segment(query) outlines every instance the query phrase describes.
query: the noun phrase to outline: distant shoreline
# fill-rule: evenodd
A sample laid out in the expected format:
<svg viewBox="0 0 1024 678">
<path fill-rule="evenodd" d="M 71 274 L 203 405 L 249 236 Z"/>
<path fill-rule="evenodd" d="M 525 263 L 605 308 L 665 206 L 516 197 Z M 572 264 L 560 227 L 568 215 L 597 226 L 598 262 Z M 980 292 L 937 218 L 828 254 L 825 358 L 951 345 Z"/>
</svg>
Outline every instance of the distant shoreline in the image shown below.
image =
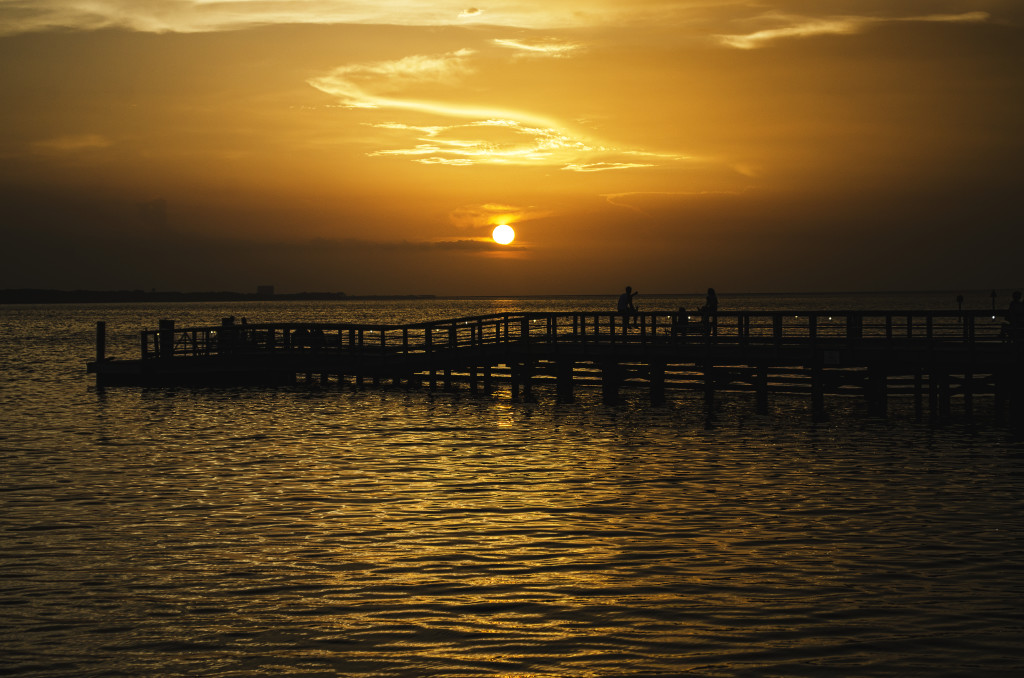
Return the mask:
<svg viewBox="0 0 1024 678">
<path fill-rule="evenodd" d="M 0 290 L 0 304 L 14 305 L 23 304 L 138 303 L 213 302 L 333 301 L 383 300 L 488 299 L 510 299 L 593 298 L 615 297 L 617 294 L 487 295 L 385 294 L 375 295 L 350 295 L 343 292 L 253 293 L 225 291 L 195 292 L 128 290 L 63 290 L 24 288 Z M 958 292 L 945 290 L 860 291 L 848 292 L 827 291 L 805 292 L 736 292 L 725 296 L 741 296 L 764 297 L 777 295 L 810 297 L 842 295 L 862 295 L 871 296 L 913 294 L 948 294 L 952 299 L 958 294 L 989 296 L 989 290 L 972 290 Z M 704 292 L 682 292 L 678 293 L 643 293 L 642 298 L 701 297 Z M 1010 289 L 999 289 L 999 299 L 1009 295 Z"/>
<path fill-rule="evenodd" d="M 102 303 L 200 302 L 273 301 L 369 300 L 392 299 L 401 300 L 434 299 L 436 295 L 348 295 L 342 292 L 310 292 L 263 294 L 221 291 L 211 292 L 187 292 L 130 290 L 110 291 L 75 290 L 71 291 L 36 289 L 10 289 L 0 291 L 0 304 Z"/>
</svg>

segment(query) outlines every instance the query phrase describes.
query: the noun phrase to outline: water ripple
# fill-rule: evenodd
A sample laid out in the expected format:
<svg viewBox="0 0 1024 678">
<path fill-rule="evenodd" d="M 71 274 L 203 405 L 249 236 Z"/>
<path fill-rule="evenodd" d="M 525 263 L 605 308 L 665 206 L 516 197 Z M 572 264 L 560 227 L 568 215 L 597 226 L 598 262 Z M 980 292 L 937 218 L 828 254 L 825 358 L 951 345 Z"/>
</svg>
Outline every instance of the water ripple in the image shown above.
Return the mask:
<svg viewBox="0 0 1024 678">
<path fill-rule="evenodd" d="M 716 427 L 708 430 L 700 399 L 681 399 L 659 409 L 635 400 L 613 409 L 583 393 L 578 404 L 513 403 L 506 393 L 480 399 L 430 393 L 217 389 L 57 389 L 81 358 L 72 355 L 16 397 L 0 393 L 10 424 L 0 435 L 0 605 L 0 673 L 27 676 L 101 675 L 602 676 L 730 675 L 985 676 L 1024 674 L 1024 490 L 1024 447 L 998 434 L 928 429 L 905 419 L 871 420 L 838 412 L 829 424 L 808 425 L 805 402 L 778 401 L 769 416 L 755 416 L 742 400 L 721 399 Z"/>
</svg>

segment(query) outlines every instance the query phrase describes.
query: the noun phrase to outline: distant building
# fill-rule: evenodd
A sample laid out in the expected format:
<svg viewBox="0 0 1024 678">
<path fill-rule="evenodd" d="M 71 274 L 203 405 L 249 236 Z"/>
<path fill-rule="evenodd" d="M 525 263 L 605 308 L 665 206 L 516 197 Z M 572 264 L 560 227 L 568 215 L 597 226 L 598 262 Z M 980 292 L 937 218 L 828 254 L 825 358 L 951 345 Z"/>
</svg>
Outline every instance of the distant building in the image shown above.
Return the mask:
<svg viewBox="0 0 1024 678">
<path fill-rule="evenodd" d="M 268 298 L 273 297 L 275 293 L 275 289 L 273 285 L 261 285 L 257 287 L 257 295 L 262 298 Z"/>
</svg>

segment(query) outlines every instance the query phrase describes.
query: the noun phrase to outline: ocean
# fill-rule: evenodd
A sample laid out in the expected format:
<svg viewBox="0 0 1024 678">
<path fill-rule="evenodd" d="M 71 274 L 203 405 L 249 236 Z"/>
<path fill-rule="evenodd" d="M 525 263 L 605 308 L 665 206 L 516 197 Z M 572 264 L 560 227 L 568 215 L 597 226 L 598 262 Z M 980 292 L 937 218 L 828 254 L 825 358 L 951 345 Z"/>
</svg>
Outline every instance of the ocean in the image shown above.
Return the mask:
<svg viewBox="0 0 1024 678">
<path fill-rule="evenodd" d="M 94 356 L 95 321 L 107 322 L 108 356 L 136 357 L 139 331 L 169 317 L 180 326 L 217 324 L 229 314 L 253 322 L 299 321 L 401 323 L 509 311 L 613 310 L 616 295 L 585 297 L 0 306 L 0 675 L 24 676 L 1020 676 L 1024 669 L 1024 444 L 1005 427 L 981 425 L 992 405 L 979 398 L 970 421 L 957 408 L 940 427 L 915 420 L 912 406 L 894 397 L 887 418 L 872 417 L 858 399 L 828 401 L 829 421 L 813 423 L 808 402 L 797 396 L 774 396 L 768 414 L 757 414 L 750 394 L 720 394 L 711 427 L 700 394 L 675 393 L 659 408 L 638 393 L 611 407 L 583 388 L 571 405 L 541 391 L 534 402 L 514 400 L 506 388 L 491 395 L 308 385 L 274 388 L 96 388 L 84 364 Z M 720 295 L 722 310 L 956 310 L 956 293 L 841 295 Z M 637 297 L 641 310 L 697 308 L 702 296 Z M 965 293 L 964 308 L 988 309 L 988 292 Z"/>
</svg>

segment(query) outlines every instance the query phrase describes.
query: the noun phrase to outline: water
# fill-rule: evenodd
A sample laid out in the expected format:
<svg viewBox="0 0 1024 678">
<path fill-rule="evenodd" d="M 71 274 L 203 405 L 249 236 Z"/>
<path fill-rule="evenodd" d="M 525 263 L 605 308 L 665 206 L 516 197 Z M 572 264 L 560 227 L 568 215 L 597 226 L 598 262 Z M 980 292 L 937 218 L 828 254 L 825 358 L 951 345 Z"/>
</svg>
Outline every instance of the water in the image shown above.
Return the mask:
<svg viewBox="0 0 1024 678">
<path fill-rule="evenodd" d="M 719 397 L 710 429 L 699 397 L 681 393 L 657 409 L 639 395 L 614 408 L 582 389 L 575 404 L 514 402 L 503 390 L 490 397 L 423 392 L 321 389 L 95 389 L 83 366 L 92 355 L 95 320 L 107 320 L 112 354 L 135 356 L 138 330 L 166 316 L 185 324 L 215 324 L 226 314 L 270 321 L 298 319 L 413 321 L 508 310 L 605 309 L 613 299 L 439 300 L 424 301 L 2 307 L 0 317 L 5 344 L 0 349 L 0 464 L 0 674 L 30 676 L 669 676 L 1012 676 L 1024 670 L 1024 445 L 998 426 L 974 430 L 961 417 L 938 429 L 919 424 L 899 401 L 888 419 L 869 418 L 858 401 L 830 401 L 830 422 L 812 425 L 808 404 L 799 398 L 775 398 L 769 416 L 756 415 L 747 394 Z M 762 308 L 955 308 L 949 294 L 927 299 L 880 295 L 850 299 L 750 297 L 733 307 Z M 699 305 L 694 298 L 649 300 L 644 309 Z"/>
</svg>

